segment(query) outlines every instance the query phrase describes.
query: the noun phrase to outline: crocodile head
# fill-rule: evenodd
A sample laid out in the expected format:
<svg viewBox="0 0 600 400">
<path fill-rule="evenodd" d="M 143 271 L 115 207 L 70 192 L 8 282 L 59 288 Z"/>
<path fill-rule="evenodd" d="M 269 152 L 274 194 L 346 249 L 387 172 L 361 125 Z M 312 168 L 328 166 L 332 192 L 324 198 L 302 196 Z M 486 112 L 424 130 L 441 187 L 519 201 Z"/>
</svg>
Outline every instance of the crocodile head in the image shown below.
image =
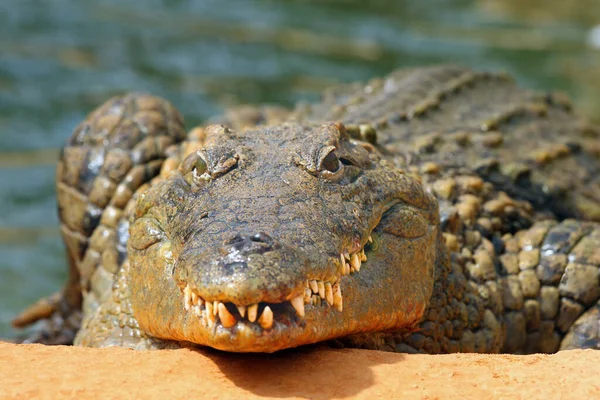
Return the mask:
<svg viewBox="0 0 600 400">
<path fill-rule="evenodd" d="M 432 292 L 434 268 L 440 238 L 437 203 L 421 184 L 388 161 L 371 145 L 350 139 L 343 124 L 333 123 L 320 126 L 285 125 L 238 132 L 216 125 L 207 128 L 203 148 L 189 154 L 170 175 L 139 194 L 132 214 L 128 249 L 131 272 L 128 276 L 132 307 L 141 329 L 154 337 L 196 343 L 230 351 L 249 352 L 268 352 L 362 332 L 389 330 L 413 326 L 422 316 Z"/>
</svg>

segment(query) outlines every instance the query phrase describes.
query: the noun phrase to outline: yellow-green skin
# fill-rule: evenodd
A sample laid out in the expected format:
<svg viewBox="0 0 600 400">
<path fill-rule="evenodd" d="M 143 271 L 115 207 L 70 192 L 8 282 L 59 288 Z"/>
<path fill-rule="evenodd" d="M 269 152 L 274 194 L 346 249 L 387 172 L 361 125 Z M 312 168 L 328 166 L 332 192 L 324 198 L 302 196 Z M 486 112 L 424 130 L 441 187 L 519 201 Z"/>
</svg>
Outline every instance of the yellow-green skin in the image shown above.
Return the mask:
<svg viewBox="0 0 600 400">
<path fill-rule="evenodd" d="M 20 326 L 46 316 L 47 328 L 26 340 L 103 347 L 155 348 L 202 345 L 235 352 L 267 352 L 328 340 L 355 347 L 412 352 L 553 352 L 564 348 L 600 347 L 600 226 L 595 221 L 600 220 L 600 131 L 574 116 L 566 99 L 520 89 L 506 76 L 478 73 L 461 67 L 433 67 L 400 71 L 368 83 L 337 86 L 325 92 L 320 103 L 289 110 L 276 107 L 245 107 L 233 110 L 204 129 L 196 128 L 185 135 L 182 116 L 166 101 L 147 95 L 131 94 L 108 101 L 79 125 L 62 153 L 57 175 L 60 218 L 71 269 L 69 281 L 61 295 L 36 305 L 15 321 Z M 292 300 L 310 292 L 311 280 L 333 285 L 344 304 L 305 300 L 303 315 L 291 306 Z M 210 324 L 185 305 L 188 290 L 205 303 L 225 305 L 229 313 L 218 314 Z M 262 314 L 268 305 L 273 312 L 272 323 L 265 325 L 240 314 L 255 303 Z M 344 257 L 363 253 L 366 259 L 359 270 L 345 271 Z M 208 304 L 196 309 L 206 313 Z"/>
</svg>

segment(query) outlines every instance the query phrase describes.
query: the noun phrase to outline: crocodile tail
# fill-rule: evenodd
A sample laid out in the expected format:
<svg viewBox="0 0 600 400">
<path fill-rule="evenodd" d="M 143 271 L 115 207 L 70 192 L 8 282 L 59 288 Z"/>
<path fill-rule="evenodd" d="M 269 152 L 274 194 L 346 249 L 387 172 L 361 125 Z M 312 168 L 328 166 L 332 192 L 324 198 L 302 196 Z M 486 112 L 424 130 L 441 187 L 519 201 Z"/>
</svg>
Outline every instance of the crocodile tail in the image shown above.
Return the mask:
<svg viewBox="0 0 600 400">
<path fill-rule="evenodd" d="M 35 304 L 14 321 L 21 326 L 46 318 L 53 310 L 67 315 L 72 311 L 81 309 L 83 292 L 89 291 L 98 267 L 102 266 L 105 271 L 97 275 L 106 275 L 107 280 L 114 274 L 126 256 L 126 246 L 118 239 L 127 233 L 118 231 L 126 205 L 138 188 L 158 175 L 169 148 L 185 139 L 186 135 L 182 115 L 165 100 L 145 94 L 132 93 L 110 99 L 91 113 L 74 131 L 61 152 L 56 175 L 57 192 L 61 234 L 65 243 L 69 267 L 69 277 L 58 302 L 45 302 L 41 308 Z M 55 310 L 48 309 L 49 303 Z"/>
</svg>

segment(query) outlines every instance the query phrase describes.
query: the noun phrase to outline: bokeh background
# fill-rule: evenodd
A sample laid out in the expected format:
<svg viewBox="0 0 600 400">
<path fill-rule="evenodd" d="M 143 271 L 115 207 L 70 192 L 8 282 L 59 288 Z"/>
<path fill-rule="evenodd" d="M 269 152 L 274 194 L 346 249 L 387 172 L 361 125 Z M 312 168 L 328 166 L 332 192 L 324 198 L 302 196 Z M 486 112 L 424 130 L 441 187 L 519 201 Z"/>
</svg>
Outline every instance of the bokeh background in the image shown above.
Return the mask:
<svg viewBox="0 0 600 400">
<path fill-rule="evenodd" d="M 130 90 L 148 91 L 169 98 L 183 113 L 189 127 L 217 114 L 232 104 L 272 102 L 290 105 L 297 101 L 317 99 L 322 88 L 338 82 L 362 80 L 386 73 L 397 67 L 441 63 L 460 63 L 481 69 L 508 71 L 523 85 L 542 90 L 561 90 L 571 95 L 579 112 L 600 123 L 600 0 L 316 0 L 312 1 L 224 0 L 150 0 L 146 1 L 106 0 L 0 0 L 0 337 L 14 336 L 9 323 L 14 314 L 40 297 L 60 289 L 66 269 L 55 209 L 54 172 L 58 149 L 74 127 L 93 108 L 114 95 Z"/>
</svg>

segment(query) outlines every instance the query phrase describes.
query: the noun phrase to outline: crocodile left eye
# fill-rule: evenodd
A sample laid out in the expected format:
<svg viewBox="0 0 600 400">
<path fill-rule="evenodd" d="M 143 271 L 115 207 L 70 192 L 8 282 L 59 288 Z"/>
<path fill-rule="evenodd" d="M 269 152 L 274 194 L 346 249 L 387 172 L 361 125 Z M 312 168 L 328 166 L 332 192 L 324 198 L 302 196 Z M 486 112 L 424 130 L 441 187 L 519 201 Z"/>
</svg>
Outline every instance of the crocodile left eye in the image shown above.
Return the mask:
<svg viewBox="0 0 600 400">
<path fill-rule="evenodd" d="M 341 163 L 338 157 L 335 153 L 335 151 L 331 151 L 322 159 L 321 164 L 321 170 L 325 170 L 331 173 L 335 173 L 339 171 L 341 167 Z"/>
</svg>

